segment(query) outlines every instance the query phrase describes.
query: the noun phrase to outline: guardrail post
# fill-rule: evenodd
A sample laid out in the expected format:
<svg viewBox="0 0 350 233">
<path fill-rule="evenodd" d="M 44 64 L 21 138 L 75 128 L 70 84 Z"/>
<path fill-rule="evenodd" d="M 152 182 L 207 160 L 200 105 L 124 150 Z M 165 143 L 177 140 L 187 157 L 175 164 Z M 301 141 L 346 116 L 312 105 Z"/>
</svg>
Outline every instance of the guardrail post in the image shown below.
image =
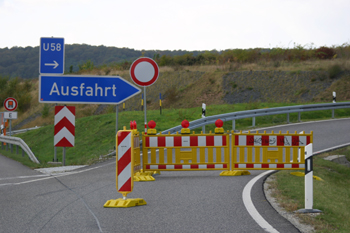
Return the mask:
<svg viewBox="0 0 350 233">
<path fill-rule="evenodd" d="M 232 129 L 234 132 L 235 128 L 235 120 L 232 120 Z"/>
<path fill-rule="evenodd" d="M 334 109 L 332 109 L 332 119 L 334 119 L 335 118 Z"/>
<path fill-rule="evenodd" d="M 8 145 L 10 144 L 6 143 L 6 151 L 8 151 Z"/>
<path fill-rule="evenodd" d="M 13 153 L 13 144 L 10 144 L 11 153 Z"/>
<path fill-rule="evenodd" d="M 24 149 L 22 147 L 22 157 L 26 156 L 25 155 L 24 153 Z"/>
<path fill-rule="evenodd" d="M 1 144 L 1 148 L 3 151 L 4 148 L 3 147 L 4 145 L 2 141 Z"/>
<path fill-rule="evenodd" d="M 252 126 L 255 127 L 255 117 L 253 117 L 252 120 Z"/>
<path fill-rule="evenodd" d="M 289 125 L 290 121 L 290 116 L 288 112 L 287 114 L 287 122 Z"/>
<path fill-rule="evenodd" d="M 302 113 L 298 112 L 298 122 L 301 122 L 301 114 Z"/>
<path fill-rule="evenodd" d="M 16 145 L 16 154 L 18 154 L 18 145 Z"/>
</svg>

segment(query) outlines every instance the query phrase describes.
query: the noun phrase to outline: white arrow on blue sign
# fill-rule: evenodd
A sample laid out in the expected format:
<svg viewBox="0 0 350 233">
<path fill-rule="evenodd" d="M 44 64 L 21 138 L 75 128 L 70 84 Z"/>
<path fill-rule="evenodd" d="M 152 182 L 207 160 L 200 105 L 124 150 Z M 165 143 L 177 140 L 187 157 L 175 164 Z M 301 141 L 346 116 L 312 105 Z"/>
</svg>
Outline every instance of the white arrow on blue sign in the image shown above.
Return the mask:
<svg viewBox="0 0 350 233">
<path fill-rule="evenodd" d="M 41 38 L 40 41 L 40 47 L 39 66 L 39 70 L 40 74 L 63 74 L 64 72 L 64 53 L 65 49 L 64 42 L 64 38 Z"/>
<path fill-rule="evenodd" d="M 50 76 L 41 75 L 39 78 L 39 102 L 44 103 L 88 104 L 118 104 L 141 92 L 139 88 L 118 76 L 90 76 L 72 75 Z"/>
</svg>

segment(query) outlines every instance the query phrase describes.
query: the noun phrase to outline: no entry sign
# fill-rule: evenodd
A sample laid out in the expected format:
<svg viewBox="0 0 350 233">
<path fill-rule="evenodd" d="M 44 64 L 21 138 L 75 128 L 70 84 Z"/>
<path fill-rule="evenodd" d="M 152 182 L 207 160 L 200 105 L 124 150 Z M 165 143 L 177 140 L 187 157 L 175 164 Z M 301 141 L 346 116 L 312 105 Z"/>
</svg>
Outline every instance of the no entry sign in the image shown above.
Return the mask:
<svg viewBox="0 0 350 233">
<path fill-rule="evenodd" d="M 134 61 L 130 69 L 130 75 L 134 83 L 140 86 L 149 86 L 153 84 L 158 78 L 159 74 L 159 70 L 158 66 L 156 62 L 150 58 L 146 57 L 142 57 Z"/>
</svg>

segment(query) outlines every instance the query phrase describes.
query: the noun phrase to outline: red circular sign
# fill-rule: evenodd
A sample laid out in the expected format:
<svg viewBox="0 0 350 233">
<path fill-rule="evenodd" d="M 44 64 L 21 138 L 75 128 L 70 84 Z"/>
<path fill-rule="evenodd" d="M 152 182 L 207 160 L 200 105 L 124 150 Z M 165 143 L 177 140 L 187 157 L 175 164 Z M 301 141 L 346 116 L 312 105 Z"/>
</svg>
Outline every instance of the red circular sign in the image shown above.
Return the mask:
<svg viewBox="0 0 350 233">
<path fill-rule="evenodd" d="M 140 86 L 149 86 L 153 84 L 157 79 L 159 74 L 159 70 L 158 66 L 156 62 L 150 58 L 146 57 L 142 57 L 134 61 L 131 66 L 130 71 L 130 75 L 134 83 Z"/>
<path fill-rule="evenodd" d="M 5 99 L 4 104 L 5 109 L 9 111 L 13 111 L 16 110 L 16 109 L 18 105 L 18 104 L 17 100 L 11 97 L 7 97 L 9 98 Z"/>
</svg>

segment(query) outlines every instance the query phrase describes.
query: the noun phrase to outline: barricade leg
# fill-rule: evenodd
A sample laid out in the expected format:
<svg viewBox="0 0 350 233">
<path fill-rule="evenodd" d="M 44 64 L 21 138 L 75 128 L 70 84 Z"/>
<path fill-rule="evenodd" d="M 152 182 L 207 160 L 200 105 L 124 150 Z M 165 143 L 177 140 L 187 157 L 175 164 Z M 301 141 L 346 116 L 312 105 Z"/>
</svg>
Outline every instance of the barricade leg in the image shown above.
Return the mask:
<svg viewBox="0 0 350 233">
<path fill-rule="evenodd" d="M 220 176 L 237 176 L 248 175 L 252 174 L 248 171 L 246 170 L 234 170 L 235 166 L 235 161 L 237 157 L 237 147 L 233 146 L 235 145 L 235 138 L 233 130 L 232 133 L 231 138 L 232 136 L 231 145 L 231 170 L 229 171 L 224 171 L 220 173 Z"/>
<path fill-rule="evenodd" d="M 104 205 L 104 207 L 109 208 L 125 208 L 139 206 L 148 204 L 141 198 L 129 199 L 127 199 L 127 193 L 123 193 L 123 198 L 121 198 L 113 200 L 108 200 Z"/>
<path fill-rule="evenodd" d="M 149 171 L 143 172 L 142 168 L 141 171 L 134 174 L 134 181 L 138 182 L 142 181 L 140 182 L 151 181 L 155 181 L 155 178 L 151 175 L 155 174 L 155 172 Z"/>
</svg>

